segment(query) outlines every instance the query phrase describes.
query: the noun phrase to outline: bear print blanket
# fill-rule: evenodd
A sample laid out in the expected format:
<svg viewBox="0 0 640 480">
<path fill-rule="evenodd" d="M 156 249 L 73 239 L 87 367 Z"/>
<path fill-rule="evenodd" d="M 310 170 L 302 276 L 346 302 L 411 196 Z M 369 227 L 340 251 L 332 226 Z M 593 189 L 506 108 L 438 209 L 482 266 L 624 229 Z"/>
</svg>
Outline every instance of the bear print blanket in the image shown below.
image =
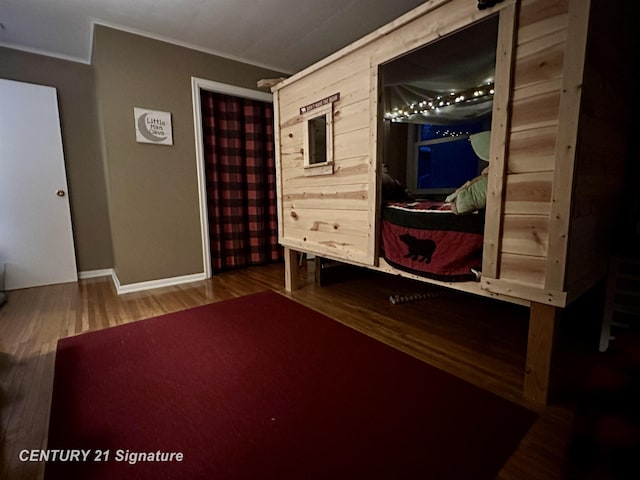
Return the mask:
<svg viewBox="0 0 640 480">
<path fill-rule="evenodd" d="M 456 215 L 451 212 L 447 203 L 423 201 L 410 203 L 395 202 L 387 204 L 382 211 L 382 249 L 385 260 L 393 267 L 419 275 L 443 281 L 469 281 L 478 280 L 477 272 L 481 271 L 484 222 L 484 213 L 480 212 L 467 215 Z"/>
</svg>

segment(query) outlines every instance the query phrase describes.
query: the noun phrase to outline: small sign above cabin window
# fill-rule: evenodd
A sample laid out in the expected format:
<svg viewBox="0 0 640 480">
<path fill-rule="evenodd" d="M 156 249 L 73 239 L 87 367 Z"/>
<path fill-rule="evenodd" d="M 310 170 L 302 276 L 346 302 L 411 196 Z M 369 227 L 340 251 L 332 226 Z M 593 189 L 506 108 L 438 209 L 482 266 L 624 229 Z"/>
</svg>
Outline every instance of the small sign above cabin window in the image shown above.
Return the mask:
<svg viewBox="0 0 640 480">
<path fill-rule="evenodd" d="M 134 107 L 134 114 L 136 137 L 137 143 L 148 143 L 162 145 L 173 145 L 171 117 L 171 112 L 157 111 Z"/>
<path fill-rule="evenodd" d="M 319 108 L 328 104 L 332 104 L 340 99 L 340 92 L 334 94 L 308 105 L 300 107 L 300 114 L 302 115 L 311 111 L 312 110 Z"/>
</svg>

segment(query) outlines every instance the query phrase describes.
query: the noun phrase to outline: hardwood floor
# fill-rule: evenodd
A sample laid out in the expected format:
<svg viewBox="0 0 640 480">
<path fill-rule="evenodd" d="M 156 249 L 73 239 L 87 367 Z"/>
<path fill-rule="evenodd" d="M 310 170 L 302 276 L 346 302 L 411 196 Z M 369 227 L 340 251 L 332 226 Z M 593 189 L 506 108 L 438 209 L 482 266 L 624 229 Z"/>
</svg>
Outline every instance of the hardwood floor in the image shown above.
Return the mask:
<svg viewBox="0 0 640 480">
<path fill-rule="evenodd" d="M 46 443 L 56 345 L 59 338 L 100 329 L 269 289 L 284 293 L 284 266 L 279 264 L 220 274 L 206 281 L 117 296 L 109 277 L 84 280 L 78 282 L 9 292 L 9 300 L 0 310 L 0 364 L 1 380 L 0 399 L 2 432 L 0 478 L 15 480 L 43 478 L 43 464 L 19 462 L 19 450 L 44 448 Z M 313 285 L 313 274 L 302 271 L 304 288 L 287 295 L 297 301 L 465 380 L 521 404 L 521 393 L 527 333 L 528 309 L 447 290 L 442 291 L 408 280 L 368 271 L 346 270 L 340 280 L 321 287 Z M 573 415 L 570 407 L 559 405 L 543 407 L 526 405 L 539 412 L 540 417 L 500 473 L 499 479 L 562 479 L 564 452 L 570 436 Z M 389 295 L 419 293 L 434 291 L 431 299 L 394 305 L 389 302 Z"/>
</svg>

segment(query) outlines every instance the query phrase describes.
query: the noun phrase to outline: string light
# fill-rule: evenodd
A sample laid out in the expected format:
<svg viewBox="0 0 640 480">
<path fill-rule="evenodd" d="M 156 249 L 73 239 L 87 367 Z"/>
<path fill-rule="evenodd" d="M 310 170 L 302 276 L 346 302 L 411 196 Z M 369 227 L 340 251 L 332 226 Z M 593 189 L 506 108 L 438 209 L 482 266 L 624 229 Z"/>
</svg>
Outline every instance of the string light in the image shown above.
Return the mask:
<svg viewBox="0 0 640 480">
<path fill-rule="evenodd" d="M 447 130 L 433 130 L 432 132 L 435 136 L 440 137 L 449 137 L 466 136 L 470 135 L 470 131 L 458 131 L 446 129 Z"/>
<path fill-rule="evenodd" d="M 493 81 L 462 91 L 453 91 L 446 95 L 442 95 L 431 98 L 424 99 L 418 102 L 413 102 L 403 107 L 394 107 L 392 111 L 385 113 L 384 118 L 396 122 L 409 119 L 416 115 L 430 116 L 433 113 L 438 114 L 441 108 L 445 108 L 455 104 L 460 105 L 481 103 L 492 99 L 495 92 Z"/>
</svg>

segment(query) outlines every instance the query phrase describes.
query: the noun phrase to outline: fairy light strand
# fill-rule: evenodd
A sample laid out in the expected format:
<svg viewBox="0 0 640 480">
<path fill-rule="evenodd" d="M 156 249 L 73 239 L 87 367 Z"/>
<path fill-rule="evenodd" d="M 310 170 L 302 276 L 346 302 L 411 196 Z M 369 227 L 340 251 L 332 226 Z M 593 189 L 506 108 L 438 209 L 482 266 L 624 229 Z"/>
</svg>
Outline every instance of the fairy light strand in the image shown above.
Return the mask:
<svg viewBox="0 0 640 480">
<path fill-rule="evenodd" d="M 443 108 L 458 104 L 463 105 L 474 104 L 490 100 L 493 96 L 495 92 L 493 82 L 489 82 L 463 91 L 453 91 L 448 94 L 438 96 L 431 99 L 426 99 L 409 104 L 403 107 L 394 107 L 392 111 L 385 113 L 385 119 L 397 122 L 409 119 L 416 115 L 429 115 L 433 113 L 437 114 Z"/>
</svg>

